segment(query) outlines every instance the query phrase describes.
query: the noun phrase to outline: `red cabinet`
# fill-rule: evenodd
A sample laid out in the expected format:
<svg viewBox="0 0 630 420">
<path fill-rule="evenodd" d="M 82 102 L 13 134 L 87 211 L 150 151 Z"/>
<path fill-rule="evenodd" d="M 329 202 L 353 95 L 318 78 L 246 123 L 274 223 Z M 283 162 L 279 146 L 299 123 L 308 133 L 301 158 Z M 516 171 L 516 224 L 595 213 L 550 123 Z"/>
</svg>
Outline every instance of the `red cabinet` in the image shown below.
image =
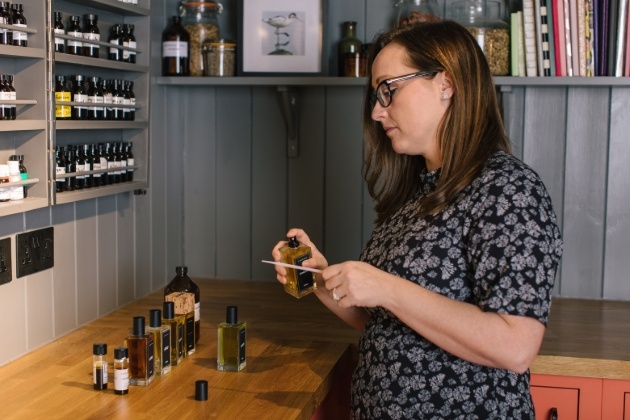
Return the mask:
<svg viewBox="0 0 630 420">
<path fill-rule="evenodd" d="M 607 379 L 603 381 L 602 406 L 602 419 L 609 419 L 630 420 L 630 381 L 616 380 Z"/>
<path fill-rule="evenodd" d="M 557 420 L 602 420 L 602 393 L 603 379 L 549 375 L 531 374 L 531 391 L 534 403 L 537 420 L 550 420 L 550 413 L 553 407 L 557 410 Z M 613 419 L 613 417 L 603 417 L 607 419 Z"/>
</svg>

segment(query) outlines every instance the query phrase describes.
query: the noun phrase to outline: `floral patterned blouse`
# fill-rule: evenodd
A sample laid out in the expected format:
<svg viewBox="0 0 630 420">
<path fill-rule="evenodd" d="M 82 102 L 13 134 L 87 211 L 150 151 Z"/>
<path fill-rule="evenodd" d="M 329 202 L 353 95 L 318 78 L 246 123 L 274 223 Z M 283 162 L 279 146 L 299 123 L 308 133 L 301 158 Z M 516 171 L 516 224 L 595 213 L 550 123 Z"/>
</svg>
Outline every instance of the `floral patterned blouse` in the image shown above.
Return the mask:
<svg viewBox="0 0 630 420">
<path fill-rule="evenodd" d="M 485 311 L 532 317 L 546 325 L 549 314 L 555 273 L 562 253 L 562 241 L 548 193 L 538 175 L 518 159 L 503 152 L 497 152 L 490 158 L 479 176 L 437 217 L 418 217 L 419 198 L 435 189 L 440 170 L 422 174 L 424 188 L 388 219 L 376 228 L 361 255 L 361 260 L 387 272 L 406 279 L 447 297 L 479 306 Z M 360 339 L 359 361 L 352 383 L 352 416 L 356 419 L 534 419 L 534 411 L 529 388 L 529 372 L 521 374 L 502 369 L 486 367 L 463 360 L 441 349 L 405 325 L 387 310 L 379 307 L 369 309 L 371 317 Z"/>
</svg>

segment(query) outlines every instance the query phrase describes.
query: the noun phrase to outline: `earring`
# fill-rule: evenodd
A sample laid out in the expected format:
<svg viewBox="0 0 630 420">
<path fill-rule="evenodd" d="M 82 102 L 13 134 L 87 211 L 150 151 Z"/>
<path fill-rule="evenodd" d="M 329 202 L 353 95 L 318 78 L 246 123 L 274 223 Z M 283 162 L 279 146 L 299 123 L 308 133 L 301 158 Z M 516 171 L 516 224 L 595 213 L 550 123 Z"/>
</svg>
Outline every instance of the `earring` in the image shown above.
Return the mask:
<svg viewBox="0 0 630 420">
<path fill-rule="evenodd" d="M 442 99 L 447 100 L 445 99 L 449 99 L 449 94 L 445 92 L 442 95 Z"/>
</svg>

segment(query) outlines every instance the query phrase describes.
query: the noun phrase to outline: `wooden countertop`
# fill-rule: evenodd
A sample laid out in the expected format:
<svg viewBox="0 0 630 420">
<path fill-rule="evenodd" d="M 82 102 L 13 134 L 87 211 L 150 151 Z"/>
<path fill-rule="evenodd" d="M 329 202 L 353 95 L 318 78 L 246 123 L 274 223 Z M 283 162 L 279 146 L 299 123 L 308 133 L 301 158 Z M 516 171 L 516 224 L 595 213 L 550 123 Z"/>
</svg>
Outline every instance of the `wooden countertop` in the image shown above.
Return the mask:
<svg viewBox="0 0 630 420">
<path fill-rule="evenodd" d="M 195 280 L 201 288 L 201 335 L 196 353 L 163 377 L 156 377 L 148 387 L 130 386 L 129 394 L 120 397 L 113 392 L 113 348 L 121 344 L 131 328 L 133 316 L 144 315 L 148 321 L 149 309 L 161 308 L 163 299 L 162 290 L 140 299 L 0 368 L 0 419 L 59 418 L 169 418 L 310 419 L 330 389 L 336 372 L 352 362 L 351 342 L 357 342 L 358 334 L 340 321 L 312 295 L 298 300 L 285 293 L 280 285 L 267 282 L 207 280 Z M 238 304 L 239 320 L 247 322 L 247 366 L 242 372 L 219 372 L 216 368 L 216 325 L 225 320 L 225 307 Z M 108 343 L 108 359 L 110 363 L 109 388 L 105 391 L 94 391 L 92 385 L 92 345 L 95 341 Z M 208 380 L 208 401 L 194 401 L 195 383 L 199 379 Z"/>
<path fill-rule="evenodd" d="M 162 290 L 130 304 L 0 368 L 0 418 L 93 418 L 97 417 L 134 418 L 256 418 L 309 419 L 330 391 L 333 380 L 345 366 L 351 366 L 359 334 L 342 323 L 312 296 L 297 300 L 283 292 L 281 286 L 268 282 L 229 280 L 194 280 L 200 285 L 202 296 L 202 332 L 197 352 L 165 377 L 158 377 L 147 387 L 131 387 L 127 396 L 113 394 L 112 375 L 113 348 L 121 344 L 130 330 L 133 316 L 142 315 L 148 318 L 149 309 L 161 308 Z M 549 325 L 540 352 L 531 368 L 532 373 L 630 380 L 630 302 L 554 299 Z M 226 305 L 238 305 L 240 320 L 247 322 L 247 367 L 239 373 L 216 371 L 216 325 L 224 320 Z M 110 365 L 110 388 L 106 391 L 93 391 L 92 386 L 92 346 L 93 342 L 107 342 Z M 194 401 L 194 384 L 197 379 L 208 380 L 208 401 Z"/>
</svg>

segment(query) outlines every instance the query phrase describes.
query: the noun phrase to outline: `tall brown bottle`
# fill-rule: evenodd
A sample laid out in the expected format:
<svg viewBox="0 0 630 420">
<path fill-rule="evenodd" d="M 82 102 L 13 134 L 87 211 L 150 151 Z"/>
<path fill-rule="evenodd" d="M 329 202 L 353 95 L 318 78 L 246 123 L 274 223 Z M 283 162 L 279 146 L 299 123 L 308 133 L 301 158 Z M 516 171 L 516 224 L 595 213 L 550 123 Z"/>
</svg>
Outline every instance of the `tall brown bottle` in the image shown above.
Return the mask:
<svg viewBox="0 0 630 420">
<path fill-rule="evenodd" d="M 195 311 L 195 342 L 198 342 L 200 335 L 200 289 L 187 275 L 187 266 L 179 266 L 175 268 L 177 274 L 166 287 L 164 291 L 164 297 L 165 297 L 173 293 L 180 293 L 185 292 L 194 294 L 195 298 L 194 313 Z"/>
<path fill-rule="evenodd" d="M 170 25 L 162 32 L 162 76 L 189 76 L 190 68 L 190 63 L 189 59 L 190 53 L 190 35 L 181 24 L 181 18 L 178 16 L 173 16 Z"/>
</svg>

